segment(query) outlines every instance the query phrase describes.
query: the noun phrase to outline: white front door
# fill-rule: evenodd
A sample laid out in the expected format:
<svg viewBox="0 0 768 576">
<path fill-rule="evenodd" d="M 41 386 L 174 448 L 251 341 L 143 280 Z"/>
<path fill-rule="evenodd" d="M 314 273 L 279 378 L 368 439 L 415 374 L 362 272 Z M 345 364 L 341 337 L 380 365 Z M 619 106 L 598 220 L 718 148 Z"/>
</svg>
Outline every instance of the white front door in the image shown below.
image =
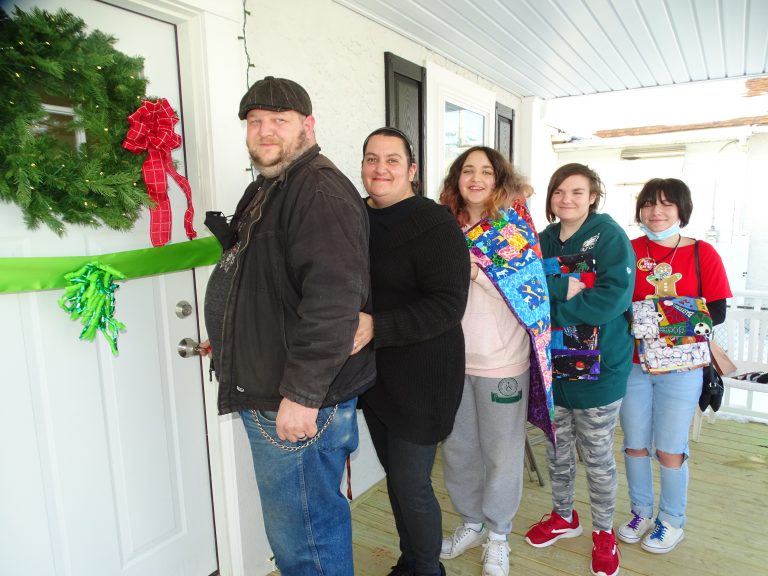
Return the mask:
<svg viewBox="0 0 768 576">
<path fill-rule="evenodd" d="M 61 290 L 0 295 L 0 349 L 4 356 L 0 402 L 0 574 L 99 576 L 204 576 L 218 572 L 207 447 L 200 360 L 180 358 L 175 348 L 183 337 L 197 337 L 198 325 L 193 271 L 120 282 L 115 316 L 128 327 L 119 337 L 119 356 L 113 357 L 100 335 L 93 344 L 78 340 L 80 328 L 57 305 Z M 131 56 L 144 56 L 149 95 L 165 97 L 181 114 L 175 26 L 92 0 L 15 0 L 23 10 L 35 6 L 54 12 L 62 7 L 86 20 L 89 30 L 98 29 L 119 39 L 115 48 Z M 96 254 L 150 247 L 148 213 L 127 233 L 70 226 L 62 239 L 45 229 L 27 231 L 18 207 L 0 203 L 0 257 L 61 256 Z M 173 208 L 173 242 L 185 241 L 182 222 L 185 200 L 174 182 L 169 190 Z M 193 305 L 190 316 L 177 317 L 176 306 L 183 300 Z M 182 153 L 176 150 L 179 173 L 184 173 Z"/>
</svg>

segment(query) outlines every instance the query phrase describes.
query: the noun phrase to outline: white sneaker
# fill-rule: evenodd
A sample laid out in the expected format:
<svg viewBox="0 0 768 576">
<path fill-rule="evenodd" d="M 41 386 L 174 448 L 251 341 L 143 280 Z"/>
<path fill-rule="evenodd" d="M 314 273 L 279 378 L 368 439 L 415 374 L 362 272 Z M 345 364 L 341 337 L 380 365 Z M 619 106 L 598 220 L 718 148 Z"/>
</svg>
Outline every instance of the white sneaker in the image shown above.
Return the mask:
<svg viewBox="0 0 768 576">
<path fill-rule="evenodd" d="M 617 535 L 619 539 L 627 543 L 633 544 L 639 542 L 647 532 L 655 526 L 655 521 L 651 518 L 646 518 L 638 515 L 633 511 L 633 517 L 619 528 L 617 532 Z"/>
<path fill-rule="evenodd" d="M 658 517 L 655 522 L 655 528 L 652 533 L 646 536 L 641 543 L 641 547 L 645 550 L 652 553 L 659 554 L 671 552 L 685 537 L 683 528 L 674 528 L 666 522 L 658 520 Z"/>
<path fill-rule="evenodd" d="M 483 576 L 508 576 L 509 572 L 509 553 L 510 549 L 506 540 L 494 540 L 488 539 L 483 545 L 484 550 L 482 558 L 483 564 Z"/>
<path fill-rule="evenodd" d="M 484 524 L 479 532 L 462 524 L 455 529 L 453 535 L 449 538 L 443 538 L 440 556 L 441 559 L 452 559 L 462 554 L 469 549 L 478 546 L 484 542 L 487 536 L 487 530 Z"/>
</svg>

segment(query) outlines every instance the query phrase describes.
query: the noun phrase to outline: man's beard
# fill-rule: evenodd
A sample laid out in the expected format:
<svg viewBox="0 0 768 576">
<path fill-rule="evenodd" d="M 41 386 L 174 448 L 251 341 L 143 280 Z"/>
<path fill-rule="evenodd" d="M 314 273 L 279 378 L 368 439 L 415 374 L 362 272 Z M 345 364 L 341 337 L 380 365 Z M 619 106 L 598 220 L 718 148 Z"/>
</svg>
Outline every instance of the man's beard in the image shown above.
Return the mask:
<svg viewBox="0 0 768 576">
<path fill-rule="evenodd" d="M 311 144 L 305 131 L 301 130 L 293 144 L 289 149 L 285 149 L 285 142 L 280 142 L 283 147 L 281 155 L 269 165 L 264 165 L 262 160 L 255 151 L 256 147 L 248 147 L 252 163 L 262 176 L 266 178 L 273 178 L 279 175 L 286 169 L 300 156 L 310 148 Z"/>
</svg>

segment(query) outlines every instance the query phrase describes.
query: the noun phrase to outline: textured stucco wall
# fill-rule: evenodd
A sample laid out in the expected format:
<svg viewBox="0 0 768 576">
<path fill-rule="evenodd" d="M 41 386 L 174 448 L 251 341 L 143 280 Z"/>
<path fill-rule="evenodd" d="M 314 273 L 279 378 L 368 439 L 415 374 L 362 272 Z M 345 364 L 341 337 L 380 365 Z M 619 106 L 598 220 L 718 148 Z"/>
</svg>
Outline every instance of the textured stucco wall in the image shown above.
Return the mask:
<svg viewBox="0 0 768 576">
<path fill-rule="evenodd" d="M 289 77 L 297 81 L 307 89 L 313 101 L 318 140 L 325 154 L 335 162 L 362 191 L 359 175 L 362 142 L 369 131 L 385 124 L 385 99 L 384 52 L 388 51 L 421 66 L 433 62 L 496 93 L 498 101 L 520 112 L 520 99 L 408 39 L 330 0 L 291 0 L 260 2 L 249 0 L 247 7 L 252 12 L 247 21 L 247 44 L 254 68 L 250 69 L 250 83 L 266 75 Z"/>
</svg>

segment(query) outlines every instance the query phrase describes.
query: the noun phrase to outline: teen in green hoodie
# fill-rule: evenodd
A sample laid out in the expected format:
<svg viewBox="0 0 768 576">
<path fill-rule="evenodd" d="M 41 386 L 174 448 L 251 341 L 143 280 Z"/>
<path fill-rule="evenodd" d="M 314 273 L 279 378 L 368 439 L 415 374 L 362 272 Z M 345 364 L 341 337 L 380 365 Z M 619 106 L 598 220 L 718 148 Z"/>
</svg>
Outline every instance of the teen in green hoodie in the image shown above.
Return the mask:
<svg viewBox="0 0 768 576">
<path fill-rule="evenodd" d="M 573 163 L 560 167 L 552 176 L 548 187 L 546 213 L 551 224 L 539 235 L 544 258 L 590 251 L 596 262 L 596 282 L 591 289 L 573 277 L 548 277 L 553 328 L 580 324 L 597 325 L 600 330 L 599 342 L 601 370 L 598 380 L 553 380 L 557 450 L 550 445 L 548 449 L 550 478 L 552 487 L 553 511 L 528 531 L 526 541 L 537 548 L 547 546 L 562 538 L 576 537 L 583 532 L 577 514 L 573 508 L 576 459 L 574 447 L 579 447 L 587 474 L 593 525 L 592 575 L 613 576 L 619 572 L 618 551 L 612 526 L 617 486 L 617 475 L 613 449 L 613 437 L 621 401 L 625 393 L 627 377 L 632 366 L 633 341 L 625 313 L 631 305 L 634 282 L 634 252 L 624 231 L 609 215 L 595 213 L 604 194 L 602 182 L 597 174 L 585 165 Z"/>
</svg>

